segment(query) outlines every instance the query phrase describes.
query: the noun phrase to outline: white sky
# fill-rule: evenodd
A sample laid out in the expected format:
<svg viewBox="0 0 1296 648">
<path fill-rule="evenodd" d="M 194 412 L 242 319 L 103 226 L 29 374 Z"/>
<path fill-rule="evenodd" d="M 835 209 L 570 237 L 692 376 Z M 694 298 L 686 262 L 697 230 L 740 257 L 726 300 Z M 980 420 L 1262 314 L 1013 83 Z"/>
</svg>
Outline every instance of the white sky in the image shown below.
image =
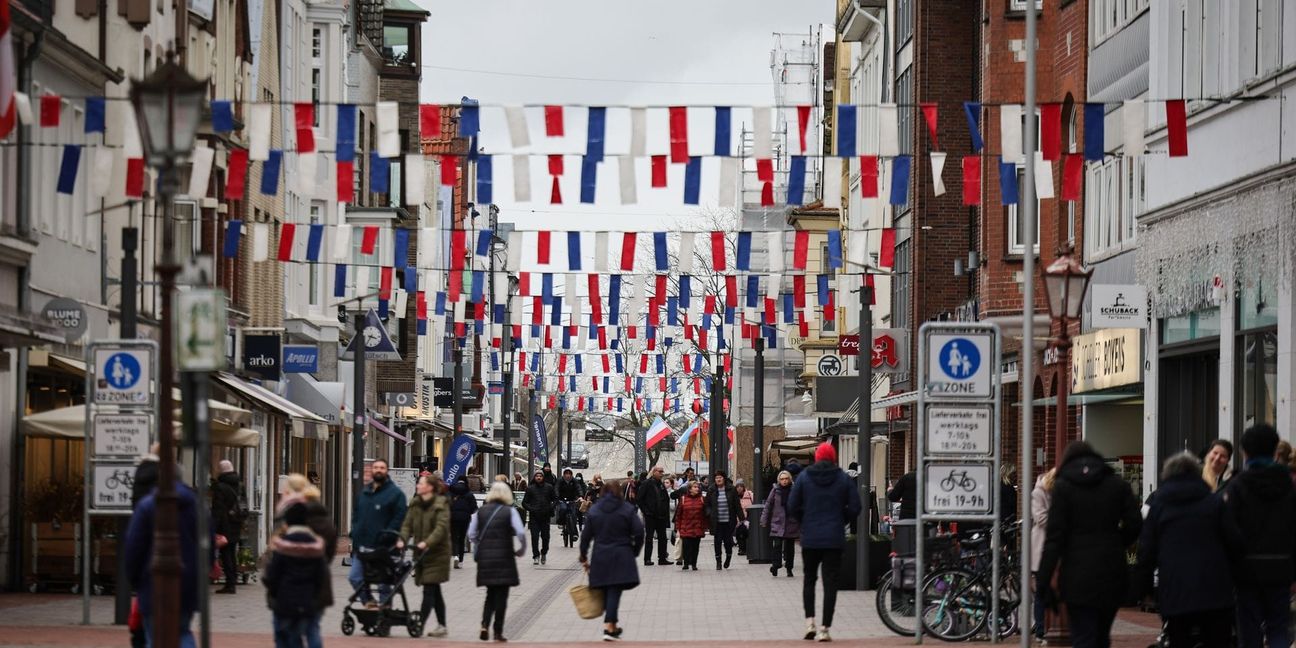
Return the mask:
<svg viewBox="0 0 1296 648">
<path fill-rule="evenodd" d="M 421 99 L 429 103 L 457 103 L 464 95 L 483 103 L 481 145 L 487 152 L 511 150 L 502 110 L 491 105 L 552 104 L 579 105 L 735 105 L 732 129 L 735 143 L 743 122 L 749 123 L 750 114 L 738 107 L 774 103 L 770 58 L 775 33 L 808 33 L 814 25 L 833 21 L 834 4 L 825 0 L 654 0 L 648 3 L 607 0 L 416 0 L 433 13 L 423 31 Z M 498 156 L 494 163 L 494 199 L 504 221 L 516 221 L 519 228 L 641 230 L 665 228 L 716 202 L 719 161 L 704 158 L 700 206 L 683 204 L 683 165 L 671 165 L 667 189 L 650 189 L 648 160 L 637 161 L 638 205 L 620 205 L 616 162 L 600 164 L 595 205 L 579 205 L 579 158 L 567 157 L 562 182 L 563 205 L 549 205 L 549 179 L 542 157 L 531 160 L 532 202 L 513 203 L 512 161 Z M 540 108 L 528 110 L 532 153 L 583 152 L 585 144 L 585 110 L 565 109 L 566 138 L 545 140 Z M 629 112 L 612 108 L 607 115 L 606 155 L 628 152 Z M 711 153 L 713 114 L 710 110 L 690 110 L 690 144 L 694 152 Z M 648 153 L 666 153 L 666 111 L 649 111 Z"/>
</svg>

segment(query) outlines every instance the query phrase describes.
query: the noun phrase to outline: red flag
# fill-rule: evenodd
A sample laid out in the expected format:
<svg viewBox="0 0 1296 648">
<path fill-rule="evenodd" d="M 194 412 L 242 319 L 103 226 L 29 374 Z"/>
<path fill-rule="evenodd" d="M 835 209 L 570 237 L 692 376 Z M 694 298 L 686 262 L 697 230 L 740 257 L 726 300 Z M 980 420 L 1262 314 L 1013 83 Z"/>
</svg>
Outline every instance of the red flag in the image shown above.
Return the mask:
<svg viewBox="0 0 1296 648">
<path fill-rule="evenodd" d="M 711 236 L 712 270 L 716 272 L 722 272 L 726 270 L 726 260 L 725 239 L 724 232 L 720 231 L 712 231 Z"/>
<path fill-rule="evenodd" d="M 542 264 L 550 264 L 551 231 L 546 230 L 542 230 L 537 232 L 537 263 Z"/>
<path fill-rule="evenodd" d="M 441 111 L 439 105 L 431 104 L 421 104 L 419 107 L 420 137 L 441 137 Z"/>
<path fill-rule="evenodd" d="M 881 238 L 878 267 L 894 268 L 894 261 L 896 238 L 896 230 L 893 228 L 883 228 L 881 231 Z"/>
<path fill-rule="evenodd" d="M 920 107 L 926 123 L 931 140 L 931 148 L 934 150 L 939 150 L 937 134 L 938 110 L 936 103 L 921 103 Z"/>
<path fill-rule="evenodd" d="M 547 156 L 548 162 L 548 173 L 552 176 L 561 176 L 564 172 L 564 159 L 562 154 L 552 154 Z"/>
<path fill-rule="evenodd" d="M 532 322 L 533 325 L 541 325 L 543 322 L 543 314 L 544 310 L 543 301 L 543 297 L 539 296 L 535 296 L 533 299 Z"/>
<path fill-rule="evenodd" d="M 517 274 L 519 279 L 518 286 L 518 294 L 521 296 L 531 296 L 530 287 L 530 272 L 521 271 Z"/>
<path fill-rule="evenodd" d="M 277 256 L 277 260 L 284 262 L 290 261 L 295 233 L 295 224 L 289 223 L 282 223 L 280 230 L 280 236 Z"/>
<path fill-rule="evenodd" d="M 762 187 L 761 200 L 760 204 L 764 207 L 774 206 L 775 204 L 773 186 L 773 182 L 763 182 Z"/>
<path fill-rule="evenodd" d="M 794 308 L 805 308 L 806 304 L 806 278 L 804 274 L 793 275 L 793 286 Z"/>
<path fill-rule="evenodd" d="M 363 227 L 362 236 L 361 254 L 370 255 L 374 253 L 379 234 L 379 228 L 375 225 L 368 225 Z"/>
<path fill-rule="evenodd" d="M 804 154 L 807 149 L 807 134 L 809 121 L 811 114 L 811 110 L 812 106 L 808 105 L 797 105 L 800 151 Z"/>
<path fill-rule="evenodd" d="M 794 246 L 793 265 L 794 269 L 804 271 L 807 267 L 808 256 L 809 236 L 810 232 L 806 230 L 795 231 Z"/>
<path fill-rule="evenodd" d="M 550 203 L 553 204 L 562 204 L 561 188 L 560 187 L 559 177 L 556 175 L 552 177 L 552 181 Z"/>
<path fill-rule="evenodd" d="M 757 179 L 762 182 L 772 182 L 774 178 L 772 159 L 766 158 L 756 159 Z"/>
<path fill-rule="evenodd" d="M 1177 157 L 1188 156 L 1188 147 L 1185 100 L 1181 99 L 1167 100 L 1165 104 L 1168 134 L 1169 150 L 1169 157 Z"/>
<path fill-rule="evenodd" d="M 142 198 L 144 186 L 144 162 L 143 158 L 131 158 L 127 160 L 125 195 L 131 198 Z"/>
<path fill-rule="evenodd" d="M 764 298 L 764 315 L 766 324 L 774 324 L 776 320 L 776 316 L 775 299 L 768 297 Z M 757 329 L 754 336 L 758 336 L 759 328 L 758 326 L 753 328 Z"/>
<path fill-rule="evenodd" d="M 302 153 L 315 152 L 315 145 L 313 133 L 314 119 L 314 105 L 310 103 L 295 103 L 294 108 L 294 117 L 297 139 L 297 152 Z"/>
<path fill-rule="evenodd" d="M 564 131 L 563 108 L 561 105 L 546 105 L 544 108 L 544 117 L 546 136 L 551 137 L 560 137 L 564 136 Z"/>
<path fill-rule="evenodd" d="M 671 161 L 675 163 L 687 163 L 689 158 L 688 149 L 687 108 L 680 106 L 668 108 L 669 116 L 669 132 L 671 156 Z"/>
<path fill-rule="evenodd" d="M 1068 201 L 1078 201 L 1081 197 L 1083 173 L 1084 168 L 1083 155 L 1079 153 L 1069 153 L 1064 158 L 1063 174 L 1062 199 Z"/>
<path fill-rule="evenodd" d="M 54 94 L 45 94 L 40 97 L 40 108 L 39 125 L 42 127 L 58 127 L 60 122 L 61 104 L 61 96 Z"/>
<path fill-rule="evenodd" d="M 636 236 L 636 232 L 624 232 L 622 239 L 621 259 L 620 266 L 621 270 L 629 272 L 634 270 Z"/>
<path fill-rule="evenodd" d="M 336 198 L 339 203 L 354 203 L 354 161 L 338 161 L 336 164 Z"/>
<path fill-rule="evenodd" d="M 9 0 L 0 0 L 0 139 L 6 137 L 16 124 L 16 109 L 14 95 L 16 88 L 16 83 L 13 39 L 11 33 L 11 22 Z"/>
<path fill-rule="evenodd" d="M 450 267 L 452 271 L 459 271 L 464 269 L 466 249 L 466 231 L 461 229 L 451 229 L 450 263 Z"/>
<path fill-rule="evenodd" d="M 667 185 L 667 177 L 666 156 L 656 155 L 651 156 L 651 188 L 665 188 Z"/>
<path fill-rule="evenodd" d="M 866 198 L 874 198 L 878 197 L 878 177 L 879 173 L 877 156 L 867 155 L 865 156 L 860 156 L 860 170 L 861 178 L 860 182 L 861 192 L 861 197 Z"/>
<path fill-rule="evenodd" d="M 963 205 L 979 205 L 981 201 L 981 159 L 976 154 L 962 157 L 963 185 Z"/>
<path fill-rule="evenodd" d="M 245 192 L 247 165 L 248 167 L 248 150 L 236 148 L 229 151 L 228 160 L 228 172 L 225 193 L 225 200 L 242 200 Z"/>
<path fill-rule="evenodd" d="M 423 321 L 427 320 L 427 305 L 425 293 L 424 291 L 418 291 L 416 294 L 416 316 L 418 320 Z M 495 346 L 499 347 L 499 338 L 495 338 Z"/>
<path fill-rule="evenodd" d="M 462 272 L 458 271 L 453 271 L 448 273 L 447 290 L 448 301 L 453 303 L 459 301 L 460 296 L 462 289 Z"/>
<path fill-rule="evenodd" d="M 602 305 L 600 295 L 599 275 L 594 273 L 588 274 L 588 299 L 591 306 L 591 310 L 594 324 L 602 324 L 603 320 L 602 311 Z"/>
<path fill-rule="evenodd" d="M 380 269 L 379 299 L 384 300 L 390 299 L 392 292 L 393 269 L 389 266 L 385 266 Z"/>
<path fill-rule="evenodd" d="M 739 302 L 739 298 L 737 286 L 737 277 L 734 275 L 726 275 L 725 278 L 725 304 L 726 308 L 736 308 Z"/>
<path fill-rule="evenodd" d="M 865 286 L 872 290 L 870 294 L 870 305 L 876 305 L 876 293 L 874 279 L 874 275 L 865 273 L 864 277 L 865 281 Z"/>
<path fill-rule="evenodd" d="M 804 338 L 809 336 L 809 329 L 808 322 L 805 316 L 805 312 L 801 310 L 797 313 L 799 336 Z"/>
<path fill-rule="evenodd" d="M 458 155 L 444 154 L 440 156 L 440 184 L 443 186 L 454 186 L 458 180 Z"/>
<path fill-rule="evenodd" d="M 1042 103 L 1040 107 L 1040 141 L 1043 158 L 1050 161 L 1058 161 L 1061 157 L 1061 115 L 1062 105 L 1058 103 Z"/>
</svg>

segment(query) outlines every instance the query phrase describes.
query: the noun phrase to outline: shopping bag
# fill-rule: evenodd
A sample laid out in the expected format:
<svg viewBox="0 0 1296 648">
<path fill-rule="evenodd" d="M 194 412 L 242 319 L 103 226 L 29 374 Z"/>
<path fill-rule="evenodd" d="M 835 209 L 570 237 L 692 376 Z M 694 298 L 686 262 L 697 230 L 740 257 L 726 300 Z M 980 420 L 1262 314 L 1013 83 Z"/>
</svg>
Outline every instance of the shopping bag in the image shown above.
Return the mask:
<svg viewBox="0 0 1296 648">
<path fill-rule="evenodd" d="M 138 598 L 132 597 L 131 602 L 131 606 L 127 621 L 128 629 L 134 632 L 143 631 L 143 621 L 142 614 L 139 608 Z"/>
<path fill-rule="evenodd" d="M 579 616 L 583 619 L 592 619 L 604 614 L 604 599 L 602 590 L 592 588 L 585 584 L 578 584 L 568 589 Z"/>
</svg>

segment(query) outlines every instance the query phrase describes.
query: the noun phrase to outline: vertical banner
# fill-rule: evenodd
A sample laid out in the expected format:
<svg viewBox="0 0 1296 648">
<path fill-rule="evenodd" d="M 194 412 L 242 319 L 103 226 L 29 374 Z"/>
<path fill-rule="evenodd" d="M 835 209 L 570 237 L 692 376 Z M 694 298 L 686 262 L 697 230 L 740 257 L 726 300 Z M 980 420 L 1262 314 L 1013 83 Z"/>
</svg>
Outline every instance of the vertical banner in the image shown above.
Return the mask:
<svg viewBox="0 0 1296 648">
<path fill-rule="evenodd" d="M 547 431 L 542 414 L 538 413 L 532 423 L 532 443 L 535 449 L 535 453 L 536 461 L 542 463 L 549 461 L 548 457 L 547 438 Z"/>
<path fill-rule="evenodd" d="M 451 446 L 445 474 L 446 483 L 454 484 L 460 476 L 465 474 L 475 452 L 475 443 L 469 436 L 461 435 Z"/>
</svg>

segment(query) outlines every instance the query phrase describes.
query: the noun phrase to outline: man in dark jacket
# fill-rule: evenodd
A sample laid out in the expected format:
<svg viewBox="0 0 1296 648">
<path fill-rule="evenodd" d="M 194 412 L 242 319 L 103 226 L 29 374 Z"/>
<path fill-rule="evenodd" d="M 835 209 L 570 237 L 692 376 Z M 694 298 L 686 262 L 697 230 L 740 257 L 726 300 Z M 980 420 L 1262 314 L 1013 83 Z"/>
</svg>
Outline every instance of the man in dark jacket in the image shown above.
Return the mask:
<svg viewBox="0 0 1296 648">
<path fill-rule="evenodd" d="M 542 472 L 545 483 L 556 487 L 558 479 L 554 472 L 550 463 L 546 461 L 542 466 Z"/>
<path fill-rule="evenodd" d="M 1232 519 L 1226 515 L 1222 499 L 1211 496 L 1211 489 L 1201 477 L 1202 465 L 1191 453 L 1184 452 L 1170 458 L 1164 463 L 1160 484 L 1143 525 L 1138 547 L 1139 557 L 1134 586 L 1137 599 L 1142 597 L 1151 589 L 1154 571 L 1159 575 L 1158 609 L 1165 622 L 1170 646 L 1191 646 L 1194 627 L 1204 646 L 1227 646 L 1231 640 L 1234 582 L 1229 560 L 1240 552 L 1242 540 Z"/>
<path fill-rule="evenodd" d="M 361 491 L 356 506 L 350 534 L 353 556 L 348 579 L 354 590 L 360 591 L 360 600 L 368 607 L 377 607 L 368 588 L 364 586 L 362 561 L 357 559 L 360 549 L 375 549 L 380 534 L 385 531 L 398 532 L 405 515 L 407 504 L 404 493 L 388 477 L 388 465 L 385 460 L 377 459 L 371 465 L 371 483 Z M 380 596 L 386 597 L 386 586 L 380 586 Z"/>
<path fill-rule="evenodd" d="M 900 503 L 899 514 L 899 519 L 916 520 L 916 502 L 917 498 L 916 477 L 916 471 L 911 471 L 901 476 L 887 493 L 887 499 L 892 502 Z"/>
<path fill-rule="evenodd" d="M 547 560 L 547 553 L 549 545 L 551 520 L 558 501 L 557 493 L 554 487 L 547 482 L 543 471 L 537 471 L 533 477 L 533 482 L 527 487 L 522 504 L 528 515 L 528 522 L 531 532 L 531 541 L 533 556 L 533 565 L 544 564 Z"/>
<path fill-rule="evenodd" d="M 638 493 L 638 506 L 643 515 L 645 531 L 644 558 L 644 566 L 652 566 L 653 542 L 655 534 L 658 547 L 658 563 L 669 566 L 673 564 L 669 559 L 669 546 L 666 533 L 670 517 L 670 499 L 663 482 L 664 468 L 657 466 L 652 469 L 649 477 L 643 483 Z"/>
<path fill-rule="evenodd" d="M 221 566 L 225 576 L 225 585 L 215 593 L 230 594 L 236 593 L 238 543 L 242 533 L 242 526 L 247 514 L 241 505 L 239 495 L 242 485 L 241 479 L 230 461 L 222 460 L 219 465 L 219 473 L 212 488 L 211 511 L 215 533 L 225 538 L 227 542 L 219 551 Z"/>
<path fill-rule="evenodd" d="M 151 446 L 148 454 L 144 455 L 137 466 L 132 485 L 132 509 L 134 509 L 142 499 L 153 491 L 157 484 L 159 469 L 159 459 L 160 443 L 154 442 Z"/>
<path fill-rule="evenodd" d="M 714 550 L 717 570 L 730 568 L 734 544 L 734 530 L 738 523 L 744 519 L 745 514 L 741 506 L 740 498 L 724 471 L 718 470 L 714 472 L 713 483 L 706 489 L 706 501 L 707 511 L 711 524 L 711 529 L 714 539 Z M 722 560 L 722 546 L 724 555 Z"/>
<path fill-rule="evenodd" d="M 568 517 L 577 515 L 577 501 L 580 497 L 580 488 L 573 476 L 573 471 L 569 468 L 563 470 L 562 477 L 558 482 L 555 489 L 560 503 L 557 524 L 565 529 L 568 522 Z M 564 531 L 563 535 L 564 547 L 570 547 L 575 546 L 579 534 L 570 535 Z M 571 520 L 575 523 L 575 517 Z"/>
<path fill-rule="evenodd" d="M 198 578 L 201 570 L 205 571 L 214 556 L 208 555 L 204 561 L 198 556 L 197 515 L 207 513 L 200 510 L 197 495 L 188 486 L 177 480 L 175 484 L 180 552 L 182 571 L 180 586 L 181 598 L 179 608 L 180 648 L 193 648 L 196 644 L 190 626 L 198 601 Z M 142 498 L 131 517 L 125 541 L 127 575 L 137 592 L 139 605 L 149 646 L 153 644 L 153 575 L 151 570 L 156 511 L 155 493 Z"/>
<path fill-rule="evenodd" d="M 1046 602 L 1055 600 L 1051 589 L 1052 573 L 1059 567 L 1060 598 L 1067 606 L 1073 645 L 1077 648 L 1110 646 L 1110 632 L 1118 609 L 1126 597 L 1128 588 L 1126 549 L 1139 537 L 1142 520 L 1139 503 L 1130 486 L 1084 441 L 1073 441 L 1065 448 L 1053 490 L 1038 578 L 1038 588 Z"/>
<path fill-rule="evenodd" d="M 1289 469 L 1273 461 L 1279 438 L 1275 429 L 1262 423 L 1244 431 L 1241 442 L 1246 468 L 1227 483 L 1224 494 L 1227 510 L 1241 531 L 1244 542 L 1236 572 L 1237 598 L 1238 644 L 1242 648 L 1260 647 L 1267 637 L 1268 646 L 1292 646 L 1290 630 L 1290 591 L 1294 575 L 1293 557 L 1296 553 L 1296 498 Z"/>
<path fill-rule="evenodd" d="M 836 449 L 827 441 L 817 447 L 814 456 L 816 462 L 807 468 L 795 479 L 787 503 L 788 513 L 800 523 L 804 576 L 803 589 L 803 604 L 806 620 L 805 640 L 831 641 L 830 631 L 835 609 L 838 575 L 849 522 L 857 518 L 862 508 L 857 487 L 836 463 Z M 823 573 L 824 606 L 822 627 L 817 629 L 814 621 L 815 611 L 815 589 L 821 565 Z"/>
</svg>

